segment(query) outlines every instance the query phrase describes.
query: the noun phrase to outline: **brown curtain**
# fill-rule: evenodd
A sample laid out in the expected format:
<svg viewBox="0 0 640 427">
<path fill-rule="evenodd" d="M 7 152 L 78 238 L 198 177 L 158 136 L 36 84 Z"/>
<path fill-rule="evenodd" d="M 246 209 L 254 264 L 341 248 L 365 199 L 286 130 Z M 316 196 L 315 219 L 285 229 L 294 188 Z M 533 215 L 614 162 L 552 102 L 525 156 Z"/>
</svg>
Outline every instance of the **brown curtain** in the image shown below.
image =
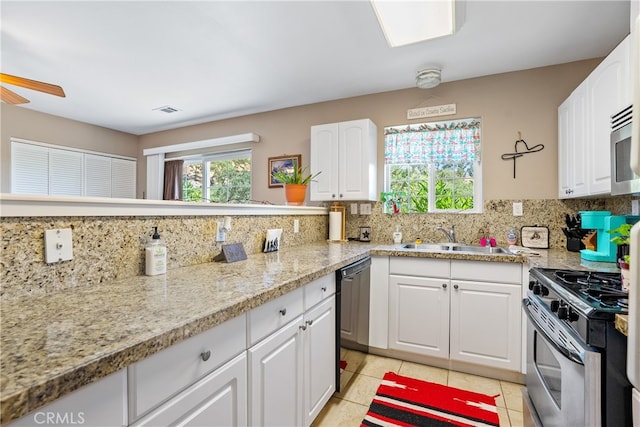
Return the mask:
<svg viewBox="0 0 640 427">
<path fill-rule="evenodd" d="M 164 185 L 163 200 L 182 200 L 182 186 L 183 160 L 177 160 L 173 161 L 169 161 L 165 162 L 164 171 Z"/>
</svg>

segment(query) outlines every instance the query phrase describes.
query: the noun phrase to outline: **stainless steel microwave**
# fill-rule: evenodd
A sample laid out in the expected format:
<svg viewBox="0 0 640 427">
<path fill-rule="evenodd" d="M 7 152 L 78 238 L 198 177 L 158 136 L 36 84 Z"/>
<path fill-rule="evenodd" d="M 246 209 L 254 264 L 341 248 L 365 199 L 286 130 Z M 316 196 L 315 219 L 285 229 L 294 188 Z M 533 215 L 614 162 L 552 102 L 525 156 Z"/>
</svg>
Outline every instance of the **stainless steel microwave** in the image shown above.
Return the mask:
<svg viewBox="0 0 640 427">
<path fill-rule="evenodd" d="M 635 173 L 630 166 L 631 154 L 632 116 L 632 107 L 630 106 L 611 117 L 612 128 L 611 139 L 611 195 L 622 195 L 640 193 L 640 176 Z"/>
</svg>

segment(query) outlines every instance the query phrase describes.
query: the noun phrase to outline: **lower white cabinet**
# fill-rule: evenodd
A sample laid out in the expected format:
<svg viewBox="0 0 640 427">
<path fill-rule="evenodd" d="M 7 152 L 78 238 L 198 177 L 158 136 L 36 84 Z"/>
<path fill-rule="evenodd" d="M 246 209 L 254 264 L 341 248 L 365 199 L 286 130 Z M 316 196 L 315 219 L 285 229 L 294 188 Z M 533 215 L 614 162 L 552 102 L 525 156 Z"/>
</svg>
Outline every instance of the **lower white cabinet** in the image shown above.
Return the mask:
<svg viewBox="0 0 640 427">
<path fill-rule="evenodd" d="M 137 422 L 134 426 L 209 426 L 216 427 L 247 426 L 247 361 L 246 352 L 243 353 L 216 370 Z"/>
<path fill-rule="evenodd" d="M 256 344 L 248 349 L 249 389 L 249 426 L 309 426 L 335 390 L 335 294 L 332 294 Z"/>
<path fill-rule="evenodd" d="M 521 368 L 521 325 L 520 321 L 521 291 L 519 285 L 496 283 L 489 283 L 452 280 L 451 294 L 450 341 L 450 359 L 490 366 L 515 371 Z"/>
<path fill-rule="evenodd" d="M 449 358 L 449 279 L 445 279 L 390 275 L 389 280 L 389 347 L 395 349 L 426 355 L 444 358 Z"/>
<path fill-rule="evenodd" d="M 9 424 L 13 427 L 24 426 L 53 425 L 63 425 L 108 426 L 127 426 L 127 379 L 126 370 L 121 370 L 95 382 L 85 386 L 43 407 L 39 408 L 27 415 Z"/>
<path fill-rule="evenodd" d="M 422 355 L 444 358 L 514 371 L 521 370 L 522 332 L 521 319 L 522 269 L 521 264 L 511 263 L 391 257 L 389 264 L 389 316 L 388 320 L 389 348 Z M 437 277 L 422 277 L 433 274 Z"/>
</svg>

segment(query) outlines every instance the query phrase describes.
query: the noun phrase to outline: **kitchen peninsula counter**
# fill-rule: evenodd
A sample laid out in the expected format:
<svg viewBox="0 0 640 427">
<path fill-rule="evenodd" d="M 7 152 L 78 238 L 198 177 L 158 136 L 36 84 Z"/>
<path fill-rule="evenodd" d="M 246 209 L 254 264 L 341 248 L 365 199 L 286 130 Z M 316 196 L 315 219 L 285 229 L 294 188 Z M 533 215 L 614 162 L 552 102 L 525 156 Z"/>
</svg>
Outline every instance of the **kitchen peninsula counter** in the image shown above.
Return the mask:
<svg viewBox="0 0 640 427">
<path fill-rule="evenodd" d="M 170 270 L 162 276 L 138 276 L 97 285 L 80 286 L 47 295 L 5 300 L 1 304 L 0 412 L 2 424 L 18 418 L 83 386 L 146 358 L 185 339 L 196 335 L 368 255 L 444 257 L 440 254 L 402 250 L 392 245 L 381 245 L 357 242 L 341 243 L 318 243 L 282 249 L 275 253 L 249 255 L 247 260 L 231 263 L 210 263 Z M 580 268 L 579 254 L 560 250 L 546 250 L 538 257 L 484 255 L 456 253 L 446 254 L 447 258 L 527 263 L 531 266 L 566 268 Z"/>
</svg>

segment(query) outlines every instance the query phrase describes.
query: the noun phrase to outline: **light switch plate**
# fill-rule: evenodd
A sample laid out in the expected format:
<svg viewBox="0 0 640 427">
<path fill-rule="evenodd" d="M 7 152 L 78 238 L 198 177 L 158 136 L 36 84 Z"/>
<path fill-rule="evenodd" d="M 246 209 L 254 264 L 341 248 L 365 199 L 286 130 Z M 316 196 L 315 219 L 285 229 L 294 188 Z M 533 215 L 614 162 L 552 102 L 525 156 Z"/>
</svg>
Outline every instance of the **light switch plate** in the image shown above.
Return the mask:
<svg viewBox="0 0 640 427">
<path fill-rule="evenodd" d="M 522 202 L 514 202 L 513 205 L 513 216 L 522 216 L 523 214 L 523 206 Z"/>
<path fill-rule="evenodd" d="M 356 203 L 351 203 L 350 208 L 350 213 L 353 215 L 357 215 L 358 213 L 358 204 Z"/>
<path fill-rule="evenodd" d="M 294 219 L 294 224 L 293 222 L 294 228 L 294 233 L 299 233 L 300 230 L 299 225 L 299 219 Z"/>
<path fill-rule="evenodd" d="M 364 204 L 360 204 L 360 214 L 363 215 L 370 215 L 371 213 L 371 204 L 367 203 L 362 203 Z"/>
<path fill-rule="evenodd" d="M 52 229 L 50 230 L 45 230 L 44 238 L 45 246 L 45 262 L 49 264 L 73 259 L 72 236 L 72 229 Z"/>
</svg>

